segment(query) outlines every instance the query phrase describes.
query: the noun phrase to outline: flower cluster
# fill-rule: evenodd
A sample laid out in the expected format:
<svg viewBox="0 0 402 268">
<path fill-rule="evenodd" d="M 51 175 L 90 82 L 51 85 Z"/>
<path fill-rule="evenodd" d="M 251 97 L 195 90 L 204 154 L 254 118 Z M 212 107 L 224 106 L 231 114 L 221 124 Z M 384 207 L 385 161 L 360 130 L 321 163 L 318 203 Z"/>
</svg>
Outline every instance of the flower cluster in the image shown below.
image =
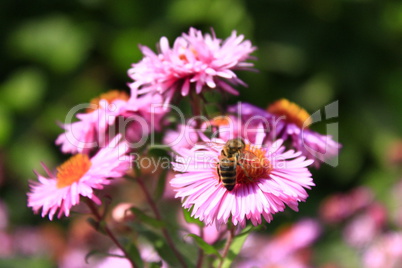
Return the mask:
<svg viewBox="0 0 402 268">
<path fill-rule="evenodd" d="M 149 221 L 154 225 L 162 225 L 162 233 L 181 266 L 186 265 L 161 221 L 163 217 L 147 189 L 147 183 L 143 178 L 161 169 L 156 166 L 151 169 L 140 165 L 146 162 L 155 166 L 159 161 L 145 161 L 155 141 L 154 132 L 162 132 L 159 137 L 167 148 L 175 153 L 172 161 L 168 161 L 171 167 L 169 175 L 169 187 L 181 201 L 182 206 L 196 224 L 192 228 L 200 228 L 195 236 L 211 244 L 222 238 L 223 232 L 218 231 L 208 240 L 205 230 L 216 224 L 216 229 L 229 228 L 234 235 L 233 227 L 245 228 L 249 222 L 255 226 L 272 220 L 274 214 L 284 211 L 288 207 L 298 212 L 298 202 L 304 202 L 308 197 L 307 190 L 315 185 L 308 167 L 317 167 L 337 156 L 341 147 L 330 135 L 322 135 L 311 129 L 312 120 L 307 111 L 286 99 L 282 99 L 271 104 L 265 110 L 248 103 L 233 105 L 213 118 L 204 115 L 205 104 L 211 94 L 219 106 L 220 95 L 240 95 L 235 86 L 246 85 L 236 74 L 236 70 L 252 70 L 251 54 L 256 48 L 242 35 L 238 35 L 235 31 L 224 41 L 213 34 L 205 34 L 191 27 L 188 33 L 184 33 L 174 41 L 171 48 L 166 37 L 160 39 L 157 53 L 144 46 L 139 47 L 145 57 L 128 69 L 128 76 L 133 80 L 129 85 L 130 95 L 124 91 L 112 90 L 99 96 L 87 104 L 74 107 L 73 114 L 85 107 L 85 111 L 76 114 L 76 121 L 72 122 L 73 115 L 69 115 L 61 126 L 65 130 L 56 140 L 56 144 L 61 146 L 61 152 L 74 154 L 54 172 L 44 165 L 47 176 L 36 173 L 39 182 L 31 182 L 28 203 L 35 213 L 41 212 L 42 217 L 48 216 L 51 221 L 55 217 L 69 216 L 73 207 L 85 200 L 99 227 L 105 219 L 105 215 L 97 210 L 102 203 L 101 193 L 105 186 L 122 177 L 130 177 L 143 192 L 156 218 L 152 219 L 130 202 L 126 202 L 120 219 Z M 122 253 L 134 268 L 135 262 L 106 225 L 102 225 L 105 232 L 118 247 L 116 251 Z M 180 114 L 181 123 L 175 118 L 172 111 L 179 111 L 185 97 L 190 102 L 193 119 Z M 135 166 L 130 155 L 136 157 Z"/>
<path fill-rule="evenodd" d="M 400 206 L 394 206 L 390 209 L 383 201 L 379 199 L 371 188 L 360 186 L 345 193 L 337 193 L 325 198 L 320 207 L 321 223 L 329 224 L 332 228 L 335 226 L 342 231 L 341 239 L 351 256 L 355 255 L 356 263 L 360 263 L 359 267 L 377 268 L 384 267 L 399 267 L 402 260 L 402 232 L 400 231 L 401 223 L 398 217 L 402 210 Z M 399 204 L 402 181 L 400 180 L 392 184 L 393 189 L 388 196 L 390 204 Z M 333 261 L 333 265 L 338 264 L 342 266 L 339 260 L 334 256 Z M 338 241 L 337 245 L 342 245 Z"/>
<path fill-rule="evenodd" d="M 303 126 L 310 124 L 310 116 L 305 110 L 287 100 L 283 99 L 272 104 L 265 110 L 248 103 L 242 103 L 229 107 L 227 114 L 206 120 L 199 130 L 189 124 L 185 128 L 180 125 L 177 133 L 169 133 L 167 138 L 178 155 L 174 164 L 173 168 L 180 173 L 171 181 L 171 185 L 177 190 L 177 196 L 183 200 L 183 207 L 192 210 L 192 215 L 208 224 L 225 224 L 230 219 L 234 225 L 239 224 L 244 227 L 248 218 L 255 225 L 261 224 L 262 216 L 269 223 L 273 214 L 284 210 L 286 205 L 297 211 L 298 202 L 305 201 L 308 195 L 305 189 L 310 189 L 314 184 L 307 167 L 311 165 L 319 167 L 321 163 L 326 161 L 337 155 L 341 145 L 333 140 L 330 136 L 322 135 Z M 232 158 L 231 163 L 236 166 L 232 175 L 235 185 L 232 190 L 225 189 L 225 177 L 221 168 L 229 168 L 222 162 Z M 228 146 L 228 142 L 240 138 L 245 142 L 245 148 L 232 156 L 224 153 L 224 148 Z M 185 143 L 181 138 L 180 143 L 173 143 L 174 137 L 178 140 L 179 132 L 185 139 Z M 195 143 L 193 138 L 198 135 L 205 145 Z M 252 162 L 247 163 L 243 158 L 251 156 Z M 292 148 L 287 148 L 284 142 L 289 142 Z M 212 139 L 206 136 L 207 132 L 212 133 Z"/>
</svg>

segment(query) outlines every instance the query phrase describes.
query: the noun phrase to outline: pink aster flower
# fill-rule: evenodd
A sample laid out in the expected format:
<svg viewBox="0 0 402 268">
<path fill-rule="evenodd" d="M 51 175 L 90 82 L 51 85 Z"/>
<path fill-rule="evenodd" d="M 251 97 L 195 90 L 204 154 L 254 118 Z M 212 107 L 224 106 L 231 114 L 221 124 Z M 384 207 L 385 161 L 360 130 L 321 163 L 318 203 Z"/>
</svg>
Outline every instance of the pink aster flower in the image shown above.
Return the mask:
<svg viewBox="0 0 402 268">
<path fill-rule="evenodd" d="M 0 201 L 0 230 L 3 230 L 7 228 L 9 224 L 9 217 L 8 208 L 6 204 L 1 200 Z"/>
<path fill-rule="evenodd" d="M 2 230 L 0 230 L 0 242 L 1 240 L 0 247 L 0 258 L 4 259 L 7 258 L 12 258 L 14 254 L 13 244 L 13 240 L 12 235 Z"/>
<path fill-rule="evenodd" d="M 132 95 L 127 104 L 127 109 L 121 117 L 122 119 L 117 123 L 121 129 L 119 131 L 125 133 L 125 138 L 131 143 L 132 147 L 140 147 L 146 142 L 150 133 L 154 131 L 161 131 L 166 123 L 164 119 L 165 115 L 169 112 L 169 108 L 163 104 L 163 97 L 159 94 L 147 94 L 140 97 Z"/>
<path fill-rule="evenodd" d="M 183 96 L 189 95 L 190 91 L 195 91 L 196 94 L 200 94 L 205 88 L 214 89 L 219 89 L 235 95 L 239 94 L 231 85 L 244 84 L 236 75 L 232 70 L 239 69 L 250 69 L 252 64 L 246 62 L 250 55 L 255 49 L 249 40 L 245 40 L 243 35 L 237 36 L 236 31 L 232 32 L 231 36 L 223 41 L 210 34 L 203 35 L 201 31 L 190 27 L 189 34 L 184 33 L 179 37 L 175 41 L 171 49 L 167 37 L 161 37 L 159 44 L 159 53 L 157 54 L 147 47 L 141 45 L 140 48 L 145 57 L 139 62 L 132 65 L 128 72 L 129 76 L 134 80 L 130 85 L 133 95 L 157 92 L 164 95 L 165 99 L 165 103 L 169 103 L 177 91 Z"/>
<path fill-rule="evenodd" d="M 304 219 L 289 226 L 281 227 L 274 235 L 270 237 L 259 235 L 250 235 L 245 242 L 241 254 L 242 260 L 236 264 L 236 267 L 285 267 L 304 268 L 311 267 L 311 253 L 309 248 L 319 236 L 321 232 L 321 227 L 318 222 L 312 219 Z"/>
<path fill-rule="evenodd" d="M 286 151 L 282 144 L 282 139 L 267 145 L 266 149 L 260 145 L 266 134 L 261 131 L 256 136 L 256 145 L 246 142 L 245 151 L 252 153 L 255 157 L 251 165 L 236 166 L 236 184 L 231 191 L 224 187 L 219 177 L 217 169 L 225 141 L 217 139 L 213 140 L 215 146 L 199 144 L 191 149 L 182 148 L 172 168 L 179 173 L 169 182 L 177 192 L 176 197 L 182 198 L 182 206 L 187 209 L 192 208 L 192 216 L 201 220 L 207 225 L 216 224 L 226 224 L 230 218 L 232 223 L 244 227 L 247 219 L 251 221 L 253 225 L 261 224 L 263 216 L 268 223 L 272 220 L 272 215 L 285 209 L 286 204 L 297 212 L 299 201 L 305 201 L 308 195 L 305 189 L 314 185 L 310 173 L 306 167 L 312 164 L 313 160 L 307 160 L 297 152 L 292 150 Z"/>
<path fill-rule="evenodd" d="M 368 207 L 373 201 L 374 196 L 372 191 L 368 188 L 364 187 L 358 187 L 346 193 L 340 193 L 334 194 L 328 197 L 324 200 L 320 206 L 320 217 L 327 223 L 333 224 L 341 222 L 357 213 L 364 208 Z"/>
<path fill-rule="evenodd" d="M 173 151 L 177 152 L 181 148 L 185 148 L 189 149 L 193 147 L 197 142 L 202 141 L 206 141 L 210 139 L 206 134 L 212 134 L 212 138 L 223 138 L 230 139 L 238 136 L 234 128 L 234 118 L 227 116 L 218 116 L 212 119 L 204 121 L 199 128 L 196 127 L 197 123 L 194 118 L 186 122 L 186 124 L 179 124 L 176 129 L 172 130 L 167 130 L 164 136 L 163 144 L 170 147 Z"/>
<path fill-rule="evenodd" d="M 98 262 L 94 261 L 91 257 L 87 262 L 86 259 L 88 255 L 88 252 L 90 252 L 90 249 L 82 247 L 80 247 L 74 246 L 76 247 L 71 247 L 66 250 L 63 255 L 58 262 L 58 263 L 57 267 L 62 268 L 78 268 L 76 267 L 85 268 L 94 268 L 95 266 Z M 118 266 L 118 267 L 122 267 L 123 268 L 122 266 Z"/>
<path fill-rule="evenodd" d="M 362 213 L 353 218 L 351 222 L 348 223 L 343 231 L 343 236 L 345 241 L 350 245 L 357 248 L 362 248 L 371 242 L 382 230 L 386 222 L 387 218 L 387 213 L 386 209 L 382 204 L 378 203 L 373 203 Z"/>
<path fill-rule="evenodd" d="M 177 126 L 177 129 L 173 130 L 167 130 L 164 137 L 163 142 L 165 145 L 170 147 L 173 151 L 177 151 L 181 148 L 190 148 L 194 146 L 199 140 L 199 136 L 198 131 L 194 128 L 193 124 L 181 124 Z"/>
<path fill-rule="evenodd" d="M 402 180 L 400 180 L 391 188 L 393 188 L 391 194 L 392 199 L 391 199 L 394 204 L 402 204 L 402 195 L 401 197 L 402 189 Z M 400 205 L 396 206 L 395 207 L 395 208 L 390 210 L 391 216 L 391 218 L 396 225 L 400 228 L 402 228 L 402 206 L 398 206 Z"/>
<path fill-rule="evenodd" d="M 342 146 L 338 142 L 334 141 L 330 135 L 322 135 L 308 128 L 312 123 L 311 118 L 307 111 L 295 104 L 285 99 L 281 99 L 272 104 L 265 110 L 250 104 L 244 103 L 229 108 L 229 111 L 239 114 L 242 119 L 244 124 L 251 128 L 261 123 L 264 127 L 265 131 L 269 132 L 271 139 L 277 139 L 290 140 L 294 148 L 299 151 L 309 159 L 315 160 L 314 164 L 317 168 L 323 162 L 329 163 L 329 160 L 338 155 L 339 151 Z"/>
<path fill-rule="evenodd" d="M 370 268 L 394 268 L 401 267 L 402 263 L 402 232 L 390 232 L 383 235 L 378 239 L 364 252 L 363 257 L 363 267 Z"/>
<path fill-rule="evenodd" d="M 108 127 L 114 124 L 117 117 L 127 111 L 127 102 L 129 98 L 128 94 L 116 90 L 112 90 L 91 101 L 90 105 L 86 112 L 87 113 L 80 113 L 75 116 L 79 119 L 79 121 L 61 125 L 66 130 L 56 139 L 56 144 L 61 146 L 62 153 L 87 153 L 92 149 L 109 142 L 106 139 L 106 134 Z"/>
<path fill-rule="evenodd" d="M 252 120 L 245 122 L 240 118 L 230 114 L 223 116 L 217 116 L 206 122 L 202 125 L 201 130 L 205 132 L 211 132 L 211 138 L 218 138 L 226 140 L 237 138 L 242 138 L 248 140 L 252 143 L 256 143 L 256 134 L 261 131 L 261 127 L 262 125 L 265 132 L 266 130 L 264 120 L 268 122 L 267 120 L 261 117 L 257 117 L 256 120 Z M 265 139 L 260 142 L 265 142 Z"/>
<path fill-rule="evenodd" d="M 87 153 L 95 148 L 102 147 L 112 139 L 116 133 L 124 133 L 125 137 L 128 142 L 132 143 L 132 147 L 138 147 L 144 144 L 150 132 L 154 130 L 158 131 L 163 127 L 162 119 L 169 110 L 162 106 L 162 96 L 158 94 L 144 96 L 140 97 L 130 97 L 125 92 L 112 90 L 91 101 L 90 109 L 87 109 L 86 113 L 80 113 L 75 116 L 80 120 L 70 124 L 64 124 L 62 127 L 67 131 L 57 137 L 56 144 L 62 146 L 63 153 Z"/>
<path fill-rule="evenodd" d="M 102 203 L 94 193 L 94 189 L 102 189 L 111 181 L 107 178 L 115 178 L 123 176 L 130 166 L 130 161 L 129 156 L 125 155 L 129 147 L 125 142 L 119 142 L 121 136 L 119 135 L 112 140 L 108 146 L 100 150 L 96 155 L 91 158 L 84 154 L 76 154 L 57 168 L 57 174 L 54 175 L 44 166 L 48 174 L 49 178 L 37 174 L 39 182 L 32 182 L 30 186 L 31 190 L 28 194 L 28 207 L 32 207 L 36 214 L 42 208 L 42 217 L 47 215 L 51 221 L 56 213 L 58 218 L 64 215 L 68 217 L 71 208 L 79 203 L 81 196 L 86 197 L 98 204 Z"/>
</svg>

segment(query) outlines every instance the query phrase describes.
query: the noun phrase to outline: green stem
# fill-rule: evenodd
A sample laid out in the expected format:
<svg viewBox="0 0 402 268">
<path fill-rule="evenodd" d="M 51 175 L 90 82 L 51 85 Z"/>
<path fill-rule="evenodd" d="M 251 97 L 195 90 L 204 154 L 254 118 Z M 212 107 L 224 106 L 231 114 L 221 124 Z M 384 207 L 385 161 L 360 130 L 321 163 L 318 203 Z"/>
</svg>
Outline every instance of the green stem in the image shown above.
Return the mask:
<svg viewBox="0 0 402 268">
<path fill-rule="evenodd" d="M 196 267 L 199 268 L 201 268 L 203 263 L 204 255 L 204 250 L 200 248 L 198 252 L 198 258 Z M 200 226 L 199 229 L 200 227 L 200 237 L 204 239 L 204 231 L 203 227 Z"/>
<path fill-rule="evenodd" d="M 113 233 L 106 224 L 103 227 L 103 228 L 105 232 L 115 244 L 123 253 L 126 259 L 129 261 L 133 268 L 137 267 L 134 262 L 130 257 L 128 253 L 125 249 L 123 245 L 121 244 Z M 92 200 L 88 199 L 87 198 L 86 202 L 89 208 L 96 219 L 96 220 L 99 224 L 103 219 L 102 215 L 99 212 L 96 205 Z"/>
<path fill-rule="evenodd" d="M 229 230 L 228 229 L 229 234 L 226 242 L 225 245 L 223 252 L 221 256 L 222 258 L 219 264 L 218 268 L 222 268 L 223 264 L 228 253 L 231 245 L 233 241 L 235 234 L 235 227 L 233 226 L 231 226 Z"/>
<path fill-rule="evenodd" d="M 162 221 L 162 218 L 156 205 L 148 190 L 143 181 L 141 177 L 137 177 L 137 181 L 140 186 L 142 189 L 149 204 L 151 208 L 154 213 L 157 220 Z M 165 227 L 162 227 L 161 230 L 169 246 L 182 266 L 183 267 L 187 267 L 187 265 L 182 256 L 177 249 L 168 231 Z"/>
<path fill-rule="evenodd" d="M 190 96 L 191 96 L 191 107 L 193 116 L 197 118 L 196 121 L 196 129 L 198 129 L 201 127 L 202 121 L 200 117 L 201 117 L 202 113 L 202 100 L 197 94 L 193 92 Z"/>
</svg>

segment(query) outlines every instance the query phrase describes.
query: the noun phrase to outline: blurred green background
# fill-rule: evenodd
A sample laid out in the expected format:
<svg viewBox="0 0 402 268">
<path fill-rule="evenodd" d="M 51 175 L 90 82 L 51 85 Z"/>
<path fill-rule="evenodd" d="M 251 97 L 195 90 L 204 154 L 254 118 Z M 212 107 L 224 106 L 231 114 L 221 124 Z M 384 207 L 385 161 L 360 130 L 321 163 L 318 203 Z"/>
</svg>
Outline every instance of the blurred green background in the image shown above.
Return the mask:
<svg viewBox="0 0 402 268">
<path fill-rule="evenodd" d="M 369 185 L 385 203 L 389 187 L 400 178 L 402 117 L 402 1 L 345 0 L 310 1 L 262 0 L 184 0 L 112 1 L 92 0 L 70 1 L 0 1 L 0 55 L 1 59 L 0 86 L 0 199 L 9 208 L 9 229 L 24 225 L 34 225 L 46 222 L 26 208 L 26 195 L 29 179 L 34 179 L 33 169 L 41 171 L 40 161 L 53 168 L 65 159 L 54 144 L 54 140 L 62 132 L 57 122 L 63 121 L 66 114 L 74 105 L 85 102 L 110 88 L 128 89 L 126 85 L 130 80 L 126 74 L 131 64 L 140 60 L 142 56 L 138 48 L 139 43 L 154 49 L 161 36 L 166 36 L 171 41 L 192 26 L 209 33 L 212 27 L 219 38 L 227 38 L 233 29 L 251 40 L 258 49 L 253 55 L 257 57 L 255 65 L 259 72 L 254 73 L 238 72 L 239 76 L 249 85 L 249 89 L 240 88 L 240 97 L 229 99 L 233 103 L 241 99 L 263 107 L 274 100 L 284 97 L 298 103 L 312 113 L 334 101 L 339 100 L 339 117 L 317 124 L 316 128 L 325 133 L 325 123 L 339 123 L 339 139 L 343 146 L 337 168 L 324 165 L 320 171 L 313 171 L 317 186 L 311 192 L 311 201 L 301 205 L 301 214 L 314 216 L 319 202 L 326 196 L 334 192 L 345 191 L 359 185 Z"/>
</svg>

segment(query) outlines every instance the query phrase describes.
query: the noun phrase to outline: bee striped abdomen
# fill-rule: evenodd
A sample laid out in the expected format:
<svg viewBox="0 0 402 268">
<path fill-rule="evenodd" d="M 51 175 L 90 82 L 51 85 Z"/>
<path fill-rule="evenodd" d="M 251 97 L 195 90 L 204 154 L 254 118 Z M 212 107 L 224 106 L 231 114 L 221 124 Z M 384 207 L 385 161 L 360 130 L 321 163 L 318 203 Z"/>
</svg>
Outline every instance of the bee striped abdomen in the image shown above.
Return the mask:
<svg viewBox="0 0 402 268">
<path fill-rule="evenodd" d="M 234 187 L 236 183 L 236 162 L 234 158 L 222 158 L 219 163 L 218 171 L 219 173 L 220 178 L 225 188 L 229 191 L 231 191 Z"/>
</svg>

